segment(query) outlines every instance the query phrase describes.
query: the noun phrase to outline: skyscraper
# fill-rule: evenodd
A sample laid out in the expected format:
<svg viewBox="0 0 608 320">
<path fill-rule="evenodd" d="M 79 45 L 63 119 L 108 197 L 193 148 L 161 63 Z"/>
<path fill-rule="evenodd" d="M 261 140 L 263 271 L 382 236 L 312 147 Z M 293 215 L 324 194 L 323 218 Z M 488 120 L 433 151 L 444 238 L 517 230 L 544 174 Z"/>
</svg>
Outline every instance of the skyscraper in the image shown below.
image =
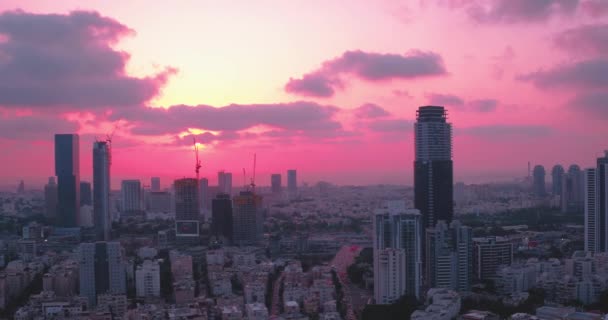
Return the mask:
<svg viewBox="0 0 608 320">
<path fill-rule="evenodd" d="M 232 194 L 232 173 L 221 171 L 219 172 L 218 173 L 218 192 L 221 193 Z"/>
<path fill-rule="evenodd" d="M 538 197 L 542 197 L 546 196 L 545 177 L 545 170 L 543 166 L 541 165 L 536 165 L 533 170 L 533 189 L 534 195 Z"/>
<path fill-rule="evenodd" d="M 93 218 L 97 240 L 102 241 L 108 241 L 110 237 L 111 222 L 110 207 L 110 151 L 108 142 L 104 141 L 96 141 L 93 145 Z"/>
<path fill-rule="evenodd" d="M 207 219 L 209 218 L 204 215 L 209 212 L 208 211 L 209 207 L 208 201 L 209 197 L 209 188 L 208 179 L 206 178 L 201 178 L 199 181 L 199 198 L 200 212 L 206 220 Z"/>
<path fill-rule="evenodd" d="M 552 168 L 552 194 L 555 195 L 561 195 L 562 191 L 563 179 L 565 173 L 564 169 L 560 164 L 556 165 Z"/>
<path fill-rule="evenodd" d="M 592 252 L 608 252 L 608 151 L 605 151 L 605 156 L 597 159 L 597 167 L 585 170 L 585 201 L 584 205 L 585 209 L 585 250 Z"/>
<path fill-rule="evenodd" d="M 91 184 L 92 183 L 80 181 L 80 206 L 86 206 L 84 205 L 91 206 L 92 204 L 92 193 Z"/>
<path fill-rule="evenodd" d="M 450 224 L 453 216 L 453 173 L 451 124 L 447 122 L 447 111 L 441 106 L 421 106 L 417 112 L 417 121 L 415 125 L 415 151 L 414 174 L 414 206 L 421 212 L 423 228 L 434 227 L 438 220 L 443 220 Z"/>
<path fill-rule="evenodd" d="M 459 221 L 454 220 L 449 226 L 443 221 L 438 221 L 437 225 L 433 228 L 428 228 L 426 234 L 427 239 L 426 242 L 427 249 L 426 260 L 426 280 L 429 286 L 433 288 L 445 288 L 465 292 L 470 291 L 472 280 L 473 258 L 472 231 L 470 227 L 462 226 Z"/>
<path fill-rule="evenodd" d="M 18 194 L 23 194 L 25 191 L 25 185 L 23 180 L 21 180 L 18 186 L 17 191 Z"/>
<path fill-rule="evenodd" d="M 200 214 L 199 195 L 199 181 L 195 178 L 182 178 L 184 179 L 175 180 L 174 184 L 175 188 L 175 195 L 176 235 L 178 242 L 184 244 L 197 243 L 199 235 Z"/>
<path fill-rule="evenodd" d="M 90 306 L 95 306 L 97 302 L 97 296 L 105 293 L 116 294 L 126 294 L 126 279 L 122 248 L 119 242 L 97 242 L 95 243 L 81 243 L 78 252 L 79 261 L 80 291 L 80 295 L 87 298 Z"/>
<path fill-rule="evenodd" d="M 271 177 L 271 189 L 273 194 L 278 194 L 282 193 L 282 179 L 281 174 L 272 174 Z"/>
<path fill-rule="evenodd" d="M 160 266 L 158 261 L 154 261 L 146 259 L 141 265 L 137 266 L 135 273 L 136 293 L 137 297 L 160 297 Z"/>
<path fill-rule="evenodd" d="M 584 183 L 585 187 L 584 208 L 585 243 L 584 245 L 585 251 L 595 253 L 600 251 L 599 230 L 599 221 L 597 204 L 597 170 L 594 168 L 589 168 L 584 171 Z"/>
<path fill-rule="evenodd" d="M 131 215 L 141 213 L 143 209 L 143 201 L 141 183 L 139 180 L 123 180 L 121 184 L 122 208 L 122 215 Z"/>
<path fill-rule="evenodd" d="M 500 265 L 511 265 L 513 261 L 513 245 L 509 239 L 502 237 L 488 237 L 484 238 L 473 238 L 473 243 L 474 251 L 473 255 L 475 276 L 481 280 L 492 279 L 496 274 L 497 270 Z"/>
<path fill-rule="evenodd" d="M 232 201 L 230 195 L 226 194 L 218 194 L 216 198 L 212 200 L 212 214 L 211 235 L 221 240 L 226 244 L 232 243 L 233 237 L 233 218 Z"/>
<path fill-rule="evenodd" d="M 263 230 L 262 197 L 250 191 L 242 191 L 239 195 L 233 197 L 233 243 L 240 246 L 252 245 L 256 245 L 261 238 Z"/>
<path fill-rule="evenodd" d="M 561 207 L 563 212 L 583 212 L 584 208 L 584 194 L 585 190 L 584 183 L 584 174 L 578 165 L 571 165 L 569 168 L 567 173 L 563 176 L 562 181 Z"/>
<path fill-rule="evenodd" d="M 152 177 L 151 180 L 151 191 L 154 192 L 160 192 L 161 190 L 161 184 L 160 177 Z"/>
<path fill-rule="evenodd" d="M 421 241 L 420 214 L 418 209 L 406 209 L 405 201 L 389 201 L 384 208 L 375 211 L 373 223 L 374 233 L 373 237 L 374 273 L 374 296 L 376 304 L 389 304 L 394 302 L 406 293 L 420 298 L 421 274 Z"/>
<path fill-rule="evenodd" d="M 291 197 L 295 197 L 297 194 L 297 171 L 293 169 L 287 171 L 287 187 L 288 195 Z"/>
<path fill-rule="evenodd" d="M 57 177 L 57 195 L 58 202 L 57 206 L 56 223 L 59 227 L 78 227 L 78 220 L 80 204 L 80 186 L 79 163 L 79 136 L 76 134 L 55 134 L 55 173 Z"/>
<path fill-rule="evenodd" d="M 57 185 L 54 177 L 49 177 L 48 182 L 45 186 L 44 190 L 45 208 L 45 216 L 48 218 L 55 218 L 56 214 L 57 206 L 58 202 L 57 197 Z"/>
</svg>

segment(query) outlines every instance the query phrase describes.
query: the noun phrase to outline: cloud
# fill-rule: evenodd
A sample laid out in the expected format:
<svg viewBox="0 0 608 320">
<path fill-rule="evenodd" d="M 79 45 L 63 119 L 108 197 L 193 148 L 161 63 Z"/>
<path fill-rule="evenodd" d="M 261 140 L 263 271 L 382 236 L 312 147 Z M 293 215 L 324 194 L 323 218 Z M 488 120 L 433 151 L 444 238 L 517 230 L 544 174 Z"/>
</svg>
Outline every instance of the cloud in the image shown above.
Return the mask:
<svg viewBox="0 0 608 320">
<path fill-rule="evenodd" d="M 381 120 L 376 120 L 368 124 L 369 129 L 376 132 L 382 132 L 386 133 L 391 132 L 404 132 L 404 134 L 413 129 L 413 121 L 404 119 L 379 119 Z"/>
<path fill-rule="evenodd" d="M 365 119 L 375 118 L 386 117 L 391 115 L 390 113 L 381 107 L 375 104 L 371 103 L 366 103 L 354 110 L 354 112 L 356 117 L 359 118 L 367 118 Z"/>
<path fill-rule="evenodd" d="M 476 21 L 482 23 L 526 23 L 543 22 L 555 15 L 570 15 L 575 12 L 579 4 L 579 0 L 497 0 L 490 1 L 484 0 L 473 3 L 467 10 L 470 17 Z"/>
<path fill-rule="evenodd" d="M 426 95 L 429 100 L 430 104 L 436 105 L 447 106 L 463 106 L 466 102 L 461 98 L 455 95 L 449 94 L 430 93 Z"/>
<path fill-rule="evenodd" d="M 408 92 L 410 91 L 404 90 L 396 89 L 392 91 L 392 94 L 397 97 L 402 97 L 410 99 L 414 97 Z"/>
<path fill-rule="evenodd" d="M 333 106 L 320 105 L 313 102 L 300 101 L 288 103 L 239 105 L 233 104 L 220 108 L 204 105 L 195 106 L 179 105 L 166 108 L 151 108 L 143 107 L 136 109 L 129 109 L 119 110 L 111 116 L 111 120 L 127 120 L 132 127 L 130 132 L 140 135 L 155 135 L 178 134 L 190 128 L 212 131 L 236 131 L 248 129 L 262 125 L 284 130 L 305 131 L 342 131 L 342 124 L 332 118 L 340 110 Z"/>
<path fill-rule="evenodd" d="M 595 92 L 579 94 L 573 99 L 568 103 L 572 110 L 591 117 L 598 117 L 602 119 L 608 119 L 608 92 L 604 91 L 602 92 Z"/>
<path fill-rule="evenodd" d="M 355 51 L 347 51 L 341 56 L 323 63 L 320 69 L 304 75 L 300 78 L 291 78 L 285 86 L 285 91 L 294 94 L 326 98 L 334 95 L 337 89 L 344 89 L 342 75 L 352 75 L 360 79 L 368 81 L 380 81 L 394 79 L 412 79 L 422 77 L 437 76 L 447 74 L 441 56 L 435 53 L 415 50 L 403 55 L 397 54 L 368 53 L 359 50 Z"/>
<path fill-rule="evenodd" d="M 594 18 L 598 18 L 608 14 L 608 1 L 602 0 L 587 0 L 581 4 L 583 11 L 589 15 Z"/>
<path fill-rule="evenodd" d="M 132 30 L 113 19 L 101 16 L 98 12 L 76 11 L 66 14 L 35 14 L 22 11 L 13 11 L 0 14 L 0 35 L 4 37 L 4 41 L 0 41 L 0 105 L 5 106 L 40 108 L 51 107 L 73 110 L 141 105 L 157 95 L 175 69 L 170 68 L 149 77 L 140 78 L 127 75 L 125 68 L 129 57 L 127 53 L 115 50 L 111 47 L 125 36 L 133 34 Z"/>
<path fill-rule="evenodd" d="M 41 115 L 30 115 L 28 116 L 0 116 L 0 137 L 5 139 L 34 141 L 45 140 L 52 141 L 54 133 L 76 133 L 79 129 L 79 124 L 65 119 L 51 116 Z"/>
<path fill-rule="evenodd" d="M 547 126 L 535 125 L 500 124 L 493 125 L 483 125 L 457 129 L 456 132 L 462 134 L 490 138 L 504 138 L 516 136 L 537 137 L 542 137 L 550 135 L 553 133 L 553 129 Z"/>
<path fill-rule="evenodd" d="M 525 75 L 518 76 L 517 79 L 524 81 L 530 81 L 540 88 L 571 87 L 587 89 L 596 88 L 604 88 L 608 87 L 608 59 L 601 58 L 580 61 L 569 64 L 565 64 L 559 65 L 549 70 L 541 70 Z"/>
<path fill-rule="evenodd" d="M 563 31 L 555 37 L 554 42 L 556 46 L 564 50 L 576 53 L 595 54 L 599 54 L 603 55 L 608 54 L 608 24 L 595 24 L 593 25 L 585 25 Z M 604 2 L 608 4 L 608 1 Z"/>
<path fill-rule="evenodd" d="M 469 101 L 468 105 L 471 110 L 477 112 L 483 113 L 492 112 L 496 110 L 498 105 L 498 101 L 494 99 L 481 99 L 477 100 Z"/>
</svg>

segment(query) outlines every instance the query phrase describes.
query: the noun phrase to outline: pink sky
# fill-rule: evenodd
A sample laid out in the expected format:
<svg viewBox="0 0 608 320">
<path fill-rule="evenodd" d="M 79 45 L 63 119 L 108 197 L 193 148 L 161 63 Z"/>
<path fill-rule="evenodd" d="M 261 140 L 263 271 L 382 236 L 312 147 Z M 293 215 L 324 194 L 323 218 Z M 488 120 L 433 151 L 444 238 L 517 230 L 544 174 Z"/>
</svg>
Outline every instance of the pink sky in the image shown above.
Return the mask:
<svg viewBox="0 0 608 320">
<path fill-rule="evenodd" d="M 91 142 L 117 127 L 114 138 L 113 184 L 117 186 L 120 179 L 162 177 L 164 186 L 173 178 L 194 175 L 194 159 L 190 135 L 196 134 L 201 144 L 202 172 L 214 185 L 217 170 L 233 171 L 238 186 L 243 166 L 251 171 L 253 153 L 257 153 L 258 185 L 268 185 L 271 173 L 297 168 L 300 182 L 330 181 L 341 184 L 412 183 L 413 140 L 412 125 L 418 105 L 441 104 L 447 106 L 454 129 L 454 164 L 456 181 L 475 182 L 510 179 L 525 175 L 527 162 L 544 165 L 548 172 L 554 164 L 590 166 L 608 144 L 608 1 L 598 0 L 543 0 L 281 1 L 94 1 L 60 0 L 54 1 L 4 0 L 0 6 L 0 182 L 14 185 L 21 178 L 31 185 L 39 185 L 53 174 L 53 133 L 81 133 L 81 180 L 91 180 Z"/>
</svg>

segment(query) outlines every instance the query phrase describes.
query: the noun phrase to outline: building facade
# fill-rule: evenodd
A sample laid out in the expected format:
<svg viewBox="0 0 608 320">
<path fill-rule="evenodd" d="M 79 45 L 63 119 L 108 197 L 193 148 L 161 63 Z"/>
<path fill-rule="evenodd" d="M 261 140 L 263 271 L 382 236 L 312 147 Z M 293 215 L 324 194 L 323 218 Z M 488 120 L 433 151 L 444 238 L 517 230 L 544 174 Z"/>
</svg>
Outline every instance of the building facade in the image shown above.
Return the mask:
<svg viewBox="0 0 608 320">
<path fill-rule="evenodd" d="M 104 141 L 96 141 L 93 145 L 93 217 L 97 241 L 108 241 L 110 238 L 111 220 L 110 209 L 110 151 L 108 142 Z"/>
<path fill-rule="evenodd" d="M 145 260 L 142 265 L 138 266 L 135 272 L 136 293 L 138 297 L 160 297 L 160 266 L 158 261 L 149 260 Z"/>
<path fill-rule="evenodd" d="M 297 182 L 297 171 L 294 169 L 292 169 L 287 171 L 287 186 L 288 196 L 293 197 L 297 196 L 298 191 Z"/>
<path fill-rule="evenodd" d="M 513 261 L 513 245 L 507 238 L 501 237 L 487 237 L 483 238 L 473 238 L 473 245 L 474 251 L 473 255 L 474 261 L 474 270 L 476 278 L 480 280 L 486 280 L 495 277 L 499 266 L 504 265 L 511 265 Z"/>
<path fill-rule="evenodd" d="M 233 237 L 233 215 L 232 200 L 229 194 L 218 194 L 217 197 L 212 200 L 212 212 L 211 235 L 222 241 L 223 243 L 228 244 L 232 243 Z"/>
<path fill-rule="evenodd" d="M 233 243 L 240 246 L 255 245 L 261 240 L 263 229 L 262 197 L 250 191 L 243 191 L 237 196 L 233 197 Z"/>
<path fill-rule="evenodd" d="M 95 243 L 81 243 L 78 252 L 79 261 L 80 295 L 87 298 L 90 306 L 96 306 L 98 295 L 105 294 L 126 294 L 126 276 L 122 248 L 119 242 L 97 242 Z"/>
<path fill-rule="evenodd" d="M 55 134 L 55 174 L 57 178 L 57 203 L 56 222 L 58 227 L 78 227 L 78 220 L 80 204 L 80 186 L 79 163 L 79 136 L 76 134 Z"/>
<path fill-rule="evenodd" d="M 533 191 L 535 196 L 539 197 L 543 197 L 546 195 L 545 174 L 545 170 L 543 166 L 541 165 L 536 165 L 533 170 Z"/>
<path fill-rule="evenodd" d="M 421 217 L 419 211 L 415 209 L 406 209 L 405 201 L 390 201 L 381 209 L 376 210 L 373 221 L 374 288 L 374 297 L 377 304 L 391 304 L 405 294 L 409 294 L 420 298 L 421 276 Z"/>
<path fill-rule="evenodd" d="M 425 266 L 426 272 L 426 282 L 430 288 L 444 288 L 462 292 L 466 292 L 470 291 L 473 278 L 473 254 L 472 231 L 470 227 L 461 225 L 459 221 L 454 221 L 449 225 L 443 221 L 439 221 L 434 228 L 428 228 L 426 232 L 426 262 Z"/>
<path fill-rule="evenodd" d="M 271 190 L 273 194 L 281 194 L 282 192 L 282 179 L 281 174 L 272 174 L 271 177 Z"/>
</svg>

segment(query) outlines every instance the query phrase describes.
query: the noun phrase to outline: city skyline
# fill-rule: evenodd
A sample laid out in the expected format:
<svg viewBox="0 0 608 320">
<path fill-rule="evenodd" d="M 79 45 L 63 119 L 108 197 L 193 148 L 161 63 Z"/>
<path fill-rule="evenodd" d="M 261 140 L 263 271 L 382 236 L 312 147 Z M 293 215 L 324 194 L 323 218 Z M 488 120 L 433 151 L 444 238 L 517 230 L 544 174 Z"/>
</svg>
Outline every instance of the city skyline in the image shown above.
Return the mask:
<svg viewBox="0 0 608 320">
<path fill-rule="evenodd" d="M 52 133 L 79 133 L 81 163 L 91 163 L 90 144 L 116 129 L 113 145 L 113 189 L 116 181 L 160 176 L 164 182 L 193 175 L 191 134 L 201 143 L 202 177 L 211 178 L 218 170 L 239 173 L 253 153 L 258 153 L 258 177 L 296 167 L 304 175 L 298 180 L 313 183 L 322 180 L 340 184 L 374 184 L 383 183 L 413 185 L 413 173 L 402 166 L 414 160 L 412 137 L 416 107 L 430 104 L 447 106 L 454 129 L 454 181 L 482 182 L 525 177 L 527 161 L 550 168 L 554 165 L 590 167 L 600 151 L 607 148 L 603 141 L 605 114 L 600 103 L 605 100 L 603 79 L 592 72 L 606 67 L 603 33 L 607 17 L 593 7 L 594 0 L 571 1 L 571 6 L 554 0 L 533 8 L 501 6 L 502 0 L 482 8 L 475 5 L 476 1 L 425 1 L 403 5 L 390 2 L 348 4 L 349 15 L 339 15 L 345 3 L 309 2 L 211 5 L 207 3 L 149 4 L 136 15 L 128 14 L 143 3 L 133 2 L 128 9 L 113 1 L 84 5 L 74 1 L 56 1 L 42 4 L 34 1 L 4 1 L 0 6 L 0 49 L 8 58 L 1 67 L 21 75 L 13 78 L 17 89 L 0 101 L 0 140 L 5 150 L 1 156 L 0 185 L 12 185 L 21 180 L 41 188 L 52 173 Z M 38 36 L 54 30 L 71 36 L 56 40 L 66 48 L 50 57 L 47 50 L 52 44 Z M 54 67 L 52 74 L 26 68 L 32 63 L 18 53 L 26 50 Z M 83 181 L 92 181 L 92 166 L 83 165 L 80 173 Z M 115 94 L 89 94 L 100 85 L 94 79 L 103 79 L 107 86 L 99 90 Z M 193 41 L 189 35 L 194 28 L 204 41 Z M 159 24 L 156 18 L 159 12 L 170 12 Z M 406 41 L 394 41 L 393 34 L 403 34 Z M 248 40 L 230 42 L 245 32 Z M 83 59 L 93 67 L 89 70 L 79 63 Z M 19 32 L 21 24 L 29 26 L 28 32 Z M 236 21 L 227 27 L 226 20 Z"/>
</svg>

